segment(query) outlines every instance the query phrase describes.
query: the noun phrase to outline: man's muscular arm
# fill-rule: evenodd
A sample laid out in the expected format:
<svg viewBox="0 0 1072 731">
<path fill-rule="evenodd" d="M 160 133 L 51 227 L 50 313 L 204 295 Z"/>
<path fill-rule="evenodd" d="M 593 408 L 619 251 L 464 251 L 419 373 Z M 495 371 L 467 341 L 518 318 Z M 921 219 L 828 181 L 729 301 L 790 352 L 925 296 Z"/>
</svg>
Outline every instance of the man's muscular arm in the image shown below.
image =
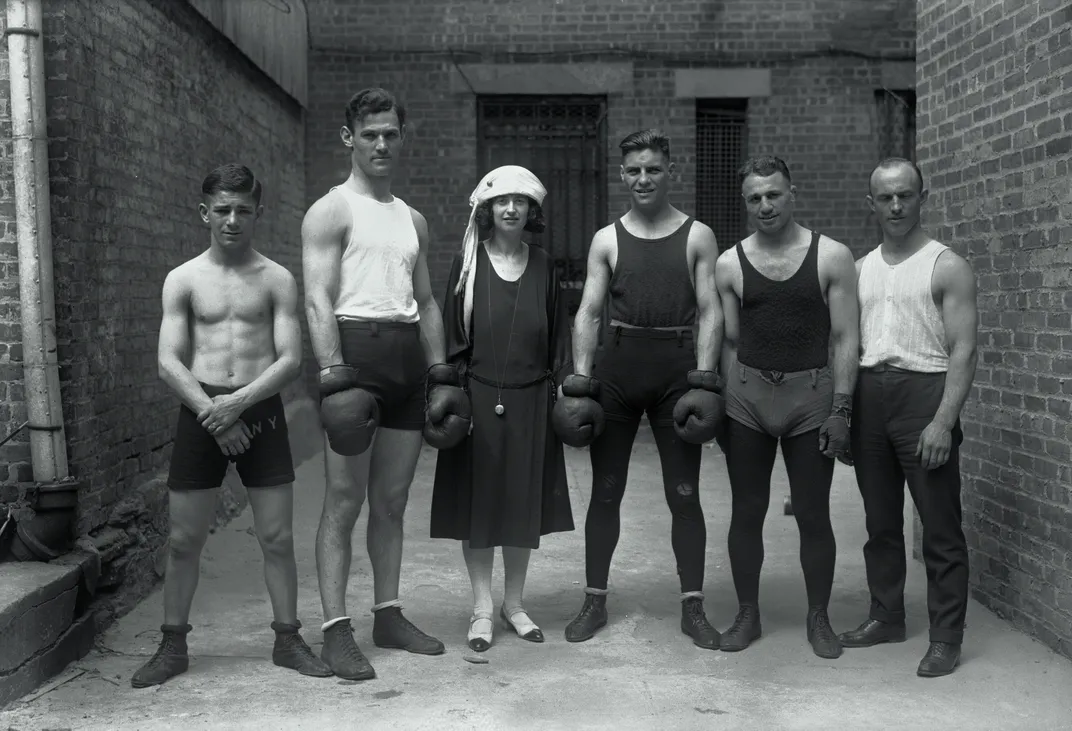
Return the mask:
<svg viewBox="0 0 1072 731">
<path fill-rule="evenodd" d="M 573 353 L 575 374 L 583 376 L 591 376 L 604 305 L 612 272 L 610 264 L 610 247 L 613 240 L 613 227 L 606 227 L 595 234 L 591 244 L 587 262 L 587 268 L 581 301 L 575 316 L 573 330 Z"/>
<path fill-rule="evenodd" d="M 718 370 L 724 327 L 721 303 L 715 282 L 715 269 L 719 254 L 716 239 L 712 230 L 706 225 L 696 222 L 693 227 L 689 242 L 690 246 L 694 248 L 694 288 L 697 305 L 698 325 L 696 348 L 697 370 Z"/>
<path fill-rule="evenodd" d="M 428 366 L 446 362 L 446 340 L 441 310 L 433 294 L 427 262 L 427 253 L 429 249 L 430 236 L 427 222 L 423 215 L 411 208 L 411 216 L 418 235 L 419 251 L 413 272 L 413 287 L 414 297 L 418 307 L 420 319 L 420 339 Z"/>
<path fill-rule="evenodd" d="M 196 414 L 213 403 L 186 365 L 190 352 L 190 302 L 191 286 L 182 267 L 171 271 L 166 277 L 162 289 L 162 318 L 158 342 L 158 372 L 160 377 L 169 388 L 176 393 L 182 402 Z"/>
<path fill-rule="evenodd" d="M 856 266 L 850 250 L 840 243 L 833 242 L 828 249 L 825 264 L 830 276 L 827 292 L 831 331 L 830 335 L 833 354 L 833 377 L 835 393 L 851 397 L 855 389 L 859 362 L 859 312 L 857 288 Z"/>
<path fill-rule="evenodd" d="M 307 212 L 302 225 L 302 266 L 304 289 L 304 306 L 314 355 L 320 368 L 343 364 L 338 326 L 334 313 L 334 303 L 338 292 L 343 244 L 348 228 L 348 220 L 344 210 L 330 198 L 320 198 Z"/>
<path fill-rule="evenodd" d="M 734 288 L 734 281 L 737 262 L 735 249 L 729 249 L 718 257 L 715 267 L 714 276 L 716 292 L 719 299 L 722 322 L 722 334 L 720 346 L 719 370 L 724 382 L 728 381 L 730 367 L 735 360 L 739 339 L 739 323 L 740 303 Z"/>
<path fill-rule="evenodd" d="M 934 417 L 921 436 L 917 450 L 924 468 L 933 469 L 945 463 L 951 450 L 951 431 L 962 410 L 974 379 L 977 363 L 977 326 L 978 318 L 975 277 L 969 262 L 950 250 L 939 257 L 934 267 L 934 283 L 941 302 L 941 312 L 950 353 L 949 362 L 942 399 Z"/>
</svg>

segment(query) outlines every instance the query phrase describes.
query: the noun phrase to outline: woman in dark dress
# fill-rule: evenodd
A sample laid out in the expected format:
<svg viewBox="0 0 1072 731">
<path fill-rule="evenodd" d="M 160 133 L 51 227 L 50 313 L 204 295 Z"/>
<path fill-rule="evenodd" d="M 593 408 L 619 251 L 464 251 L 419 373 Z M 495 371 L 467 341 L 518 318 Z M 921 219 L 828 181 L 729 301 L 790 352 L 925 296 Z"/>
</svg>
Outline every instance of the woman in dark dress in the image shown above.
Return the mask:
<svg viewBox="0 0 1072 731">
<path fill-rule="evenodd" d="M 538 179 L 525 168 L 506 166 L 489 172 L 469 199 L 473 208 L 462 251 L 454 257 L 445 299 L 444 314 L 448 361 L 459 366 L 466 380 L 472 407 L 472 428 L 469 437 L 455 449 L 439 451 L 432 498 L 431 537 L 460 540 L 472 585 L 474 604 L 468 635 L 469 648 L 482 653 L 492 645 L 494 626 L 491 584 L 495 547 L 502 547 L 505 576 L 504 600 L 498 615 L 505 626 L 527 641 L 543 642 L 543 634 L 524 609 L 522 597 L 531 550 L 539 547 L 541 535 L 574 529 L 562 447 L 551 427 L 551 410 L 569 361 L 568 323 L 562 314 L 557 271 L 548 253 L 522 241 L 523 230 L 542 232 L 544 224 L 541 207 L 546 191 Z"/>
</svg>

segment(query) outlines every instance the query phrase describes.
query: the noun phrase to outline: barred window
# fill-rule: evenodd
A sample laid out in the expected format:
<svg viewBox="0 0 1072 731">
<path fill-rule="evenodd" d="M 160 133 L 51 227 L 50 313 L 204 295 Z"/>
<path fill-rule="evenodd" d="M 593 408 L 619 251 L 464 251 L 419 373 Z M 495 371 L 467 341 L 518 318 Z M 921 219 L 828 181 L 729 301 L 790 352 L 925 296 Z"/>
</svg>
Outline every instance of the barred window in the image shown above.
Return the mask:
<svg viewBox="0 0 1072 731">
<path fill-rule="evenodd" d="M 747 216 L 737 179 L 737 171 L 747 157 L 747 99 L 696 99 L 696 183 L 695 196 L 696 218 L 711 227 L 715 234 L 721 251 L 730 248 L 748 234 Z"/>
<path fill-rule="evenodd" d="M 538 176 L 549 192 L 544 203 L 547 225 L 544 234 L 532 234 L 531 242 L 547 250 L 556 262 L 566 288 L 580 288 L 583 284 L 589 245 L 596 231 L 607 223 L 606 98 L 599 96 L 489 95 L 477 97 L 478 143 L 478 174 L 482 176 L 495 167 L 510 164 L 524 166 Z"/>
</svg>

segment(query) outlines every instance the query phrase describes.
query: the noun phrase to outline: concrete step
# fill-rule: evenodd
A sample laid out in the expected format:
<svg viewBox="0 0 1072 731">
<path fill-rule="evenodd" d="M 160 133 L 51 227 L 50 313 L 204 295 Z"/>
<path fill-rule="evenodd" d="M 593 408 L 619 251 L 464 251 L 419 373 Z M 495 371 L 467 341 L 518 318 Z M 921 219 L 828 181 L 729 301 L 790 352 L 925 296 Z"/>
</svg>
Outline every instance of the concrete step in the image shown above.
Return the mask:
<svg viewBox="0 0 1072 731">
<path fill-rule="evenodd" d="M 50 563 L 24 562 L 0 563 L 0 707 L 30 691 L 59 672 L 69 663 L 84 656 L 93 646 L 95 627 L 91 616 L 80 616 L 87 587 L 84 581 L 87 560 L 58 560 Z"/>
</svg>

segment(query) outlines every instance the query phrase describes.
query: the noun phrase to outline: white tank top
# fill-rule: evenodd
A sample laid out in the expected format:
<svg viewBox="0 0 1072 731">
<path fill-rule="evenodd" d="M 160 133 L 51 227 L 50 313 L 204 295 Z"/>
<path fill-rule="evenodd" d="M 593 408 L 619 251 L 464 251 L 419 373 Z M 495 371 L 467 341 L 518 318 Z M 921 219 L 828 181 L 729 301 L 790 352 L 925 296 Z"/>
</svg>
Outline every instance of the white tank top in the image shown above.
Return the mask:
<svg viewBox="0 0 1072 731">
<path fill-rule="evenodd" d="M 933 240 L 900 264 L 891 265 L 882 260 L 881 245 L 866 255 L 861 266 L 858 284 L 860 311 L 860 368 L 868 368 L 883 364 L 915 372 L 932 373 L 948 371 L 949 352 L 942 316 L 932 296 L 932 275 L 937 258 L 949 248 Z"/>
<path fill-rule="evenodd" d="M 419 314 L 413 291 L 413 271 L 419 252 L 419 242 L 408 205 L 397 196 L 389 203 L 383 203 L 340 186 L 331 188 L 347 200 L 351 213 L 351 234 L 342 255 L 338 295 L 334 303 L 334 314 L 338 317 L 367 321 L 415 323 L 419 321 Z"/>
</svg>

